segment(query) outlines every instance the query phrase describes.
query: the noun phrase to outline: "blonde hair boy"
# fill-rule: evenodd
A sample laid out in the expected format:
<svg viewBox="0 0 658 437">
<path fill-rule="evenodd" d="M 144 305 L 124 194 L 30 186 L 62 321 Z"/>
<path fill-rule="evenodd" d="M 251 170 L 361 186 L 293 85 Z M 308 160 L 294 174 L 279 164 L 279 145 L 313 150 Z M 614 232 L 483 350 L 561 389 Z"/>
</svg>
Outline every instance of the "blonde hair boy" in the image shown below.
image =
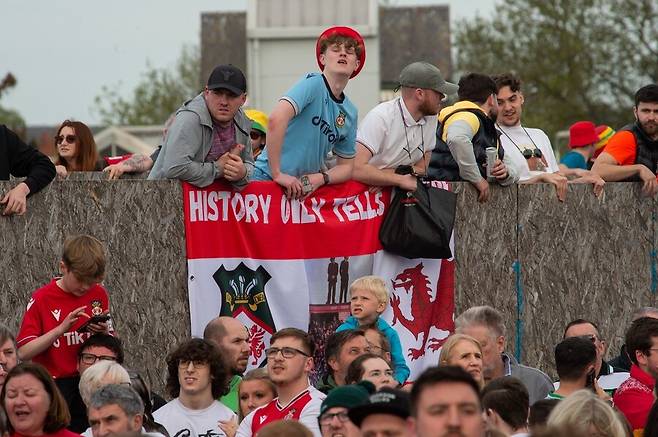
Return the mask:
<svg viewBox="0 0 658 437">
<path fill-rule="evenodd" d="M 389 292 L 383 280 L 379 277 L 370 275 L 359 278 L 352 283 L 349 288 L 350 296 L 350 308 L 352 315 L 358 319 L 360 326 L 373 324 L 379 316 L 386 308 L 389 298 Z"/>
</svg>

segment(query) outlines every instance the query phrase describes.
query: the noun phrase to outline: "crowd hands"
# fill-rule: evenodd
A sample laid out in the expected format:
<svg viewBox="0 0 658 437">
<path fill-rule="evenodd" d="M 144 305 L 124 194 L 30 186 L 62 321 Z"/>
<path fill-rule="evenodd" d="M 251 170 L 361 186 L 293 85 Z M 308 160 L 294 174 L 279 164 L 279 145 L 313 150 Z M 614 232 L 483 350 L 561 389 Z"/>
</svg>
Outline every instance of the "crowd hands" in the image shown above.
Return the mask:
<svg viewBox="0 0 658 437">
<path fill-rule="evenodd" d="M 326 332 L 325 325 L 310 327 L 308 331 L 327 335 L 319 352 L 312 336 L 304 330 L 290 327 L 278 329 L 265 344 L 265 362 L 253 370 L 249 329 L 233 317 L 219 316 L 207 322 L 202 338 L 188 338 L 172 348 L 163 363 L 153 363 L 147 371 L 166 374 L 166 399 L 151 391 L 138 372 L 124 367 L 130 360 L 109 317 L 109 298 L 102 284 L 106 260 L 102 244 L 93 237 L 83 235 L 67 238 L 60 263 L 61 275 L 33 293 L 16 336 L 0 325 L 0 432 L 14 436 L 105 437 L 114 435 L 173 436 L 279 436 L 366 437 L 375 436 L 428 437 L 457 436 L 472 437 L 495 436 L 658 436 L 658 406 L 655 402 L 655 379 L 658 375 L 658 308 L 641 308 L 634 314 L 618 357 L 606 362 L 607 343 L 595 322 L 579 318 L 565 325 L 562 340 L 554 347 L 555 383 L 540 369 L 523 366 L 508 352 L 504 316 L 491 306 L 470 307 L 455 319 L 455 331 L 444 340 L 436 363 L 426 363 L 413 380 L 397 332 L 381 317 L 391 298 L 383 279 L 375 276 L 360 277 L 349 286 L 350 316 L 334 331 Z M 326 375 L 314 375 L 315 368 L 325 366 Z"/>
<path fill-rule="evenodd" d="M 410 192 L 416 189 L 417 177 L 448 181 L 468 181 L 476 188 L 480 203 L 491 199 L 490 184 L 504 185 L 544 183 L 554 185 L 558 200 L 565 201 L 569 184 L 590 184 L 596 197 L 602 195 L 605 181 L 641 181 L 643 193 L 651 197 L 657 193 L 655 145 L 658 140 L 658 84 L 643 87 L 635 93 L 634 122 L 615 131 L 611 127 L 581 120 L 570 127 L 569 152 L 558 163 L 549 139 L 541 129 L 523 126 L 521 118 L 525 102 L 520 79 L 509 72 L 492 77 L 472 72 L 461 77 L 457 85 L 445 81 L 437 67 L 427 62 L 413 62 L 399 73 L 399 97 L 375 106 L 357 126 L 358 111 L 343 91 L 351 78 L 359 74 L 365 62 L 365 44 L 360 34 L 349 27 L 332 27 L 321 34 L 316 43 L 316 60 L 321 72 L 305 75 L 280 98 L 269 118 L 262 111 L 241 109 L 247 100 L 247 81 L 241 70 L 229 64 L 215 67 L 202 93 L 183 104 L 166 123 L 162 144 L 151 156 L 139 155 L 100 159 L 90 129 L 81 122 L 67 120 L 60 126 L 56 138 L 57 154 L 53 166 L 38 152 L 31 150 L 3 126 L 0 133 L 1 153 L 8 153 L 9 168 L 0 168 L 0 180 L 12 176 L 27 177 L 28 184 L 21 184 L 1 197 L 4 215 L 25 213 L 27 196 L 40 190 L 57 174 L 60 179 L 75 171 L 105 171 L 111 180 L 126 174 L 149 172 L 148 179 L 180 179 L 202 188 L 221 178 L 239 190 L 252 181 L 272 180 L 281 186 L 288 198 L 303 199 L 323 185 L 340 183 L 353 179 L 367 184 L 372 192 L 391 185 Z M 412 174 L 396 174 L 395 168 L 404 165 L 413 167 Z M 456 93 L 458 102 L 444 108 L 442 102 Z"/>
</svg>

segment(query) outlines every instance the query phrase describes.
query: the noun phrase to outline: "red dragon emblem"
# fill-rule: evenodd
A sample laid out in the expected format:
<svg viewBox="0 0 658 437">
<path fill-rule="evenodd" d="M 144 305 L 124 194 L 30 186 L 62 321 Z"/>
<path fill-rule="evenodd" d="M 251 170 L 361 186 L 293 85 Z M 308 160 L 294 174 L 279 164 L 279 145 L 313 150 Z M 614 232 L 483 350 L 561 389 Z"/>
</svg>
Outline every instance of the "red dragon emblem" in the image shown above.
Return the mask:
<svg viewBox="0 0 658 437">
<path fill-rule="evenodd" d="M 393 312 L 392 326 L 399 322 L 418 340 L 420 334 L 424 334 L 419 349 L 409 348 L 408 355 L 412 361 L 425 355 L 426 347 L 433 351 L 437 351 L 446 339 L 429 338 L 429 333 L 432 327 L 452 332 L 454 328 L 453 314 L 454 310 L 454 265 L 452 261 L 442 260 L 440 277 L 437 286 L 437 297 L 431 301 L 431 291 L 429 278 L 423 272 L 423 266 L 422 262 L 415 266 L 404 270 L 392 280 L 393 293 L 391 297 L 391 308 Z M 394 291 L 403 288 L 407 294 L 411 293 L 411 302 L 410 307 L 411 319 L 407 319 L 400 309 L 400 298 Z"/>
<path fill-rule="evenodd" d="M 249 332 L 250 352 L 253 359 L 251 365 L 258 365 L 260 359 L 264 352 L 265 346 L 263 339 L 266 330 L 255 324 L 251 326 Z"/>
</svg>

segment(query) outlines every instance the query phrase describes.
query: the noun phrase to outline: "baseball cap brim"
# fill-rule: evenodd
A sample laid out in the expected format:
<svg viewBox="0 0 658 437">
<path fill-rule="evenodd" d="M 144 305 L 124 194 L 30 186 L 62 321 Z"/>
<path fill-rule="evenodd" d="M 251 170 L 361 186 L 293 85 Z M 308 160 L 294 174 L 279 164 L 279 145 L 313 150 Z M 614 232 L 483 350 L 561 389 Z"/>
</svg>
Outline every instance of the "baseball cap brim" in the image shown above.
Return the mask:
<svg viewBox="0 0 658 437">
<path fill-rule="evenodd" d="M 324 65 L 320 62 L 321 48 L 321 42 L 325 39 L 336 34 L 354 39 L 360 48 L 359 65 L 354 71 L 350 77 L 353 78 L 361 71 L 365 64 L 366 54 L 365 44 L 361 35 L 355 30 L 349 27 L 343 26 L 335 26 L 325 30 L 319 37 L 316 42 L 316 61 L 321 71 L 324 71 Z"/>
<path fill-rule="evenodd" d="M 451 83 L 446 81 L 435 90 L 442 93 L 447 96 L 453 95 L 457 93 L 459 88 L 458 85 Z"/>
<path fill-rule="evenodd" d="M 241 95 L 245 92 L 236 87 L 229 84 L 216 84 L 214 85 L 206 87 L 210 90 L 223 89 L 225 89 L 237 95 Z"/>
<path fill-rule="evenodd" d="M 372 414 L 385 414 L 397 416 L 405 420 L 409 417 L 409 413 L 408 409 L 403 408 L 397 405 L 388 403 L 372 403 L 370 404 L 366 404 L 349 409 L 348 415 L 352 423 L 358 427 L 360 427 L 362 422 L 368 416 Z"/>
</svg>

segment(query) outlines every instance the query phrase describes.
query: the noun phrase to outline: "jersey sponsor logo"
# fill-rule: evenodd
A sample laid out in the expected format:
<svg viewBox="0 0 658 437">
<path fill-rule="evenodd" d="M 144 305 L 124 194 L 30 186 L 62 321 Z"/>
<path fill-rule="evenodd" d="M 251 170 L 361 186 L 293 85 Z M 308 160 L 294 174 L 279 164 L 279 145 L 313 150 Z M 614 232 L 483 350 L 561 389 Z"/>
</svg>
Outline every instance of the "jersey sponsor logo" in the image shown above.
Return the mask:
<svg viewBox="0 0 658 437">
<path fill-rule="evenodd" d="M 27 306 L 26 311 L 30 311 L 29 310 L 34 303 L 35 302 L 34 298 L 31 298 L 28 303 Z"/>
<path fill-rule="evenodd" d="M 61 313 L 61 310 L 59 309 L 54 309 L 56 310 L 51 310 L 51 313 L 55 319 L 55 320 L 59 322 Z"/>
<path fill-rule="evenodd" d="M 331 124 L 324 120 L 319 116 L 314 116 L 312 119 L 312 124 L 320 129 L 321 133 L 326 136 L 330 144 L 336 144 L 337 142 L 345 140 L 346 137 L 343 135 L 339 135 L 332 129 Z M 345 123 L 344 116 L 343 118 L 343 126 Z"/>
<path fill-rule="evenodd" d="M 263 424 L 266 419 L 267 421 L 267 417 L 266 415 L 264 416 L 260 416 L 259 419 L 259 423 L 262 424 Z"/>
</svg>

